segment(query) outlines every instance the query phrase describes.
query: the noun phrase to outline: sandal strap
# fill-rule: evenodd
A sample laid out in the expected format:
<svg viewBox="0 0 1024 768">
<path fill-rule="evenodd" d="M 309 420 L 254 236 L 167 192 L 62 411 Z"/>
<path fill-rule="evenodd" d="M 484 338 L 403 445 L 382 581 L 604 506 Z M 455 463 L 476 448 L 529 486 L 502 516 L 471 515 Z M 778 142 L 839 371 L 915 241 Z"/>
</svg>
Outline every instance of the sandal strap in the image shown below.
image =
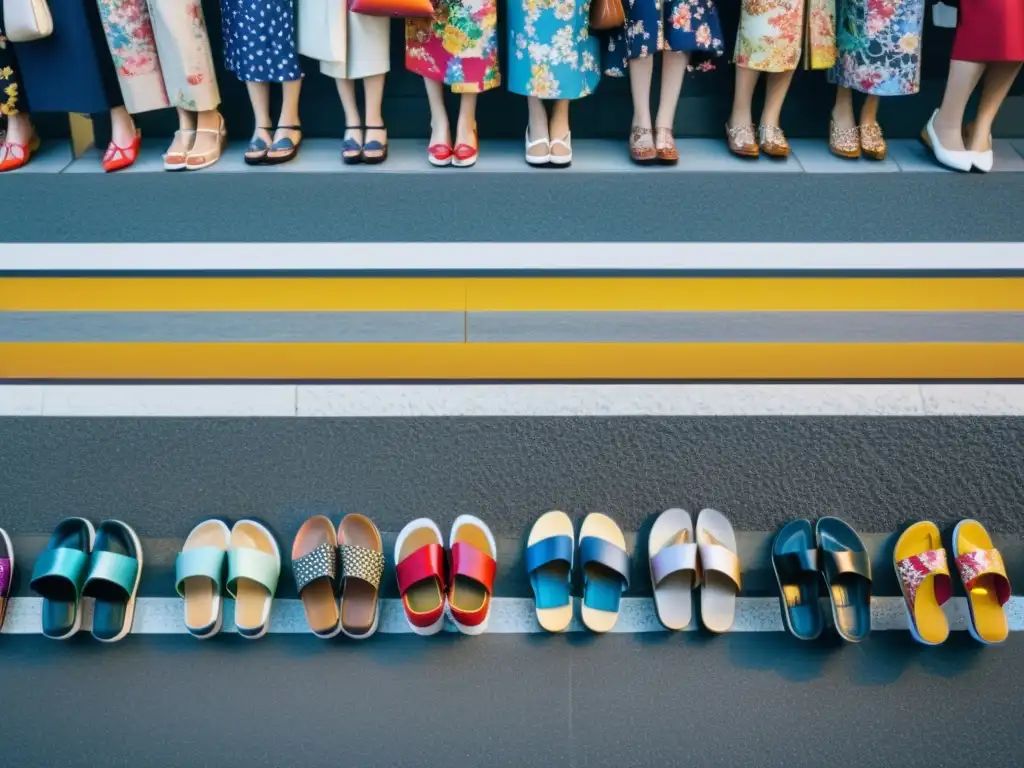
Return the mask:
<svg viewBox="0 0 1024 768">
<path fill-rule="evenodd" d="M 270 146 L 269 151 L 273 152 L 282 151 L 294 150 L 297 146 L 290 137 L 285 137 L 274 142 Z"/>
<path fill-rule="evenodd" d="M 175 569 L 176 582 L 175 587 L 179 596 L 184 597 L 184 586 L 187 579 L 195 577 L 203 577 L 212 580 L 216 594 L 220 594 L 223 581 L 224 562 L 226 557 L 226 551 L 218 547 L 199 547 L 182 551 L 176 558 Z"/>
<path fill-rule="evenodd" d="M 699 582 L 698 546 L 693 542 L 683 542 L 663 548 L 651 558 L 651 572 L 655 587 L 669 576 L 675 573 L 686 572 L 693 572 Z"/>
<path fill-rule="evenodd" d="M 965 587 L 968 591 L 974 588 L 981 577 L 991 575 L 1000 605 L 1004 605 L 1010 599 L 1011 589 L 1002 556 L 995 548 L 986 550 L 975 550 L 956 556 L 955 563 Z"/>
<path fill-rule="evenodd" d="M 340 547 L 343 579 L 355 578 L 369 583 L 375 589 L 379 589 L 385 566 L 385 558 L 382 552 L 355 544 L 345 544 Z"/>
<path fill-rule="evenodd" d="M 254 548 L 246 547 L 230 549 L 228 553 L 228 579 L 226 583 L 226 590 L 232 597 L 236 596 L 238 579 L 243 578 L 253 581 L 265 587 L 271 595 L 275 594 L 280 574 L 280 562 L 278 558 L 270 554 Z"/>
<path fill-rule="evenodd" d="M 383 151 L 387 145 L 375 140 L 367 141 L 363 147 L 364 151 L 378 152 Z"/>
<path fill-rule="evenodd" d="M 140 562 L 134 557 L 110 551 L 99 550 L 92 553 L 88 577 L 82 589 L 81 595 L 90 595 L 90 587 L 100 582 L 120 587 L 129 598 L 134 590 Z"/>
<path fill-rule="evenodd" d="M 702 543 L 698 545 L 701 569 L 705 572 L 711 571 L 719 573 L 729 578 L 733 583 L 738 591 L 741 589 L 741 575 L 740 564 L 736 553 L 723 545 Z"/>
<path fill-rule="evenodd" d="M 563 562 L 571 566 L 573 558 L 573 538 L 565 535 L 551 536 L 541 540 L 528 547 L 525 554 L 527 572 L 532 573 L 543 566 L 555 562 Z"/>
<path fill-rule="evenodd" d="M 0 557 L 0 600 L 7 598 L 12 582 L 12 570 L 9 558 L 4 557 Z"/>
<path fill-rule="evenodd" d="M 45 598 L 51 593 L 47 586 L 58 580 L 63 580 L 72 584 L 76 597 L 81 597 L 81 590 L 86 578 L 90 555 L 81 550 L 67 547 L 60 547 L 45 550 L 35 562 L 30 588 Z"/>
<path fill-rule="evenodd" d="M 336 547 L 326 541 L 318 545 L 305 555 L 292 560 L 292 569 L 296 587 L 299 593 L 312 582 L 326 577 L 333 587 L 336 583 L 338 570 L 338 555 Z"/>
<path fill-rule="evenodd" d="M 247 152 L 262 152 L 267 150 L 269 146 L 267 142 L 260 137 L 253 137 L 250 141 L 247 148 Z"/>
<path fill-rule="evenodd" d="M 937 599 L 940 605 L 945 603 L 951 597 L 952 591 L 945 549 L 937 549 L 923 552 L 898 561 L 896 570 L 912 617 L 914 614 L 914 607 L 919 589 L 928 579 L 934 577 L 934 587 Z"/>
<path fill-rule="evenodd" d="M 865 550 L 856 551 L 850 550 L 835 551 L 822 550 L 822 567 L 830 582 L 834 581 L 839 577 L 845 575 L 855 575 L 871 581 L 871 566 L 870 557 Z"/>
<path fill-rule="evenodd" d="M 451 556 L 452 560 L 451 577 L 453 583 L 455 576 L 462 576 L 473 580 L 484 586 L 488 593 L 492 593 L 496 569 L 496 561 L 488 554 L 466 542 L 456 542 L 451 548 Z"/>
<path fill-rule="evenodd" d="M 611 542 L 591 536 L 581 538 L 579 549 L 580 563 L 585 572 L 587 565 L 594 563 L 601 565 L 617 574 L 622 582 L 622 591 L 625 592 L 629 585 L 630 563 L 628 553 Z"/>
<path fill-rule="evenodd" d="M 439 544 L 435 543 L 417 549 L 396 565 L 396 573 L 400 594 L 404 596 L 410 587 L 417 583 L 430 579 L 434 579 L 440 584 L 444 583 L 445 554 L 443 547 Z"/>
<path fill-rule="evenodd" d="M 363 145 L 361 145 L 356 139 L 348 138 L 343 140 L 342 144 L 342 148 L 343 152 L 348 151 L 360 151 Z"/>
</svg>

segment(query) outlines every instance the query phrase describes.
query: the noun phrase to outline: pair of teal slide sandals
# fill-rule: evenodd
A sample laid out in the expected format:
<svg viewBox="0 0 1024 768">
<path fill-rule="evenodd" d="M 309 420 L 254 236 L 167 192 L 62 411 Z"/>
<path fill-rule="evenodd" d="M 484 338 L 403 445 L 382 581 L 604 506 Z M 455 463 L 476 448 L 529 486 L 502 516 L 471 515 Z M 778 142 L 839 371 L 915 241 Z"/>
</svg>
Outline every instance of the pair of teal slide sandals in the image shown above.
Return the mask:
<svg viewBox="0 0 1024 768">
<path fill-rule="evenodd" d="M 47 547 L 35 564 L 30 587 L 42 597 L 42 632 L 51 639 L 68 639 L 80 630 L 83 618 L 81 597 L 92 597 L 94 602 L 92 635 L 102 642 L 118 642 L 131 631 L 142 570 L 142 547 L 137 535 L 129 525 L 117 520 L 106 520 L 95 529 L 90 521 L 76 516 L 60 521 L 52 534 Z"/>
<path fill-rule="evenodd" d="M 583 595 L 580 619 L 589 630 L 601 633 L 610 631 L 616 625 L 622 595 L 629 586 L 630 561 L 622 531 L 612 519 L 603 514 L 591 513 L 586 516 L 580 530 L 579 557 L 583 578 Z M 552 511 L 541 516 L 531 529 L 526 552 L 526 566 L 535 598 L 537 619 L 543 629 L 552 632 L 560 632 L 568 629 L 573 617 L 571 583 L 576 547 L 572 520 L 562 511 Z"/>
</svg>

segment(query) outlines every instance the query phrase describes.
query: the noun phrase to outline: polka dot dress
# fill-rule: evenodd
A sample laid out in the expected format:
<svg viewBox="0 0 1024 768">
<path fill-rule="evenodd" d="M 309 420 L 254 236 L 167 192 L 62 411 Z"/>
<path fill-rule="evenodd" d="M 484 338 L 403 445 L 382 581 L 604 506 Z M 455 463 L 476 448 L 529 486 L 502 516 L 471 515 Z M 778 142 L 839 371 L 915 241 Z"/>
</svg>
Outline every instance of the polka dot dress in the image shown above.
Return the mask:
<svg viewBox="0 0 1024 768">
<path fill-rule="evenodd" d="M 294 0 L 221 0 L 223 36 L 225 43 L 225 66 L 241 80 L 249 82 L 282 82 L 299 80 L 302 76 L 296 45 L 296 32 Z"/>
</svg>

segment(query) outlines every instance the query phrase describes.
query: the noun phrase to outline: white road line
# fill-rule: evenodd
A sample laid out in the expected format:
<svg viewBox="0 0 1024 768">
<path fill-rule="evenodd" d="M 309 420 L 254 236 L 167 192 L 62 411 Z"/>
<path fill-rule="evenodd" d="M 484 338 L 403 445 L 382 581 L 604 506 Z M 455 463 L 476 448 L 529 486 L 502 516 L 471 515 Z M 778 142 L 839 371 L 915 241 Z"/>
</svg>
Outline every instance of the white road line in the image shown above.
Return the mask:
<svg viewBox="0 0 1024 768">
<path fill-rule="evenodd" d="M 187 634 L 183 623 L 183 601 L 179 598 L 144 597 L 138 600 L 133 633 L 164 635 Z M 533 600 L 526 598 L 495 598 L 488 632 L 494 634 L 529 634 L 544 632 L 535 619 Z M 739 597 L 734 632 L 783 632 L 778 598 L 769 597 L 747 598 Z M 613 632 L 625 634 L 666 631 L 657 620 L 650 598 L 623 598 L 619 620 Z M 3 634 L 40 635 L 41 598 L 12 598 Z M 301 602 L 296 599 L 275 600 L 269 632 L 277 634 L 309 634 Z M 899 597 L 875 597 L 872 601 L 872 626 L 875 631 L 906 630 L 907 623 L 903 599 Z M 412 633 L 405 620 L 401 602 L 395 598 L 381 601 L 380 632 L 386 634 Z M 968 612 L 966 598 L 953 598 L 944 606 L 953 631 L 967 630 Z M 1024 630 L 1024 597 L 1012 597 L 1007 607 L 1011 631 Z M 223 632 L 235 632 L 233 601 L 227 599 Z M 91 627 L 91 601 L 86 598 L 83 631 Z M 575 618 L 569 632 L 587 631 Z M 457 631 L 449 624 L 445 624 L 447 632 Z M 686 631 L 697 629 L 692 623 Z"/>
<path fill-rule="evenodd" d="M 677 243 L 632 243 L 626 260 L 622 243 L 416 243 L 414 248 L 405 243 L 304 243 L 299 250 L 283 248 L 277 243 L 217 243 L 189 243 L 185 249 L 178 243 L 5 243 L 0 258 L 0 271 L 212 271 L 300 270 L 391 271 L 471 270 L 493 273 L 511 270 L 552 271 L 579 270 L 635 271 L 639 270 L 736 271 L 795 270 L 866 270 L 886 272 L 901 270 L 1022 270 L 1020 243 L 872 243 L 869 248 L 860 243 L 703 243 L 699 249 L 688 249 Z"/>
<path fill-rule="evenodd" d="M 1024 416 L 1024 385 L 1014 384 L 650 384 L 461 384 L 439 385 L 368 384 L 342 385 L 107 385 L 8 385 L 0 385 L 0 416 L 99 417 L 335 417 L 358 418 L 414 417 L 687 416 Z"/>
</svg>

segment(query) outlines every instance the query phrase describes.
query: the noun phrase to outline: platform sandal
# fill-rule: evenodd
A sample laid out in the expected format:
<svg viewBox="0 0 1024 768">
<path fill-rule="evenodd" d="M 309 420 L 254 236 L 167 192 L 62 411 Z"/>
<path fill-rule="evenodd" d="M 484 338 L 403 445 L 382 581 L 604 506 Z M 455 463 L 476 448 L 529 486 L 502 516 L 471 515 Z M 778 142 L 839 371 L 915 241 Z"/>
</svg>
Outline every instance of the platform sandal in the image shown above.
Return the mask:
<svg viewBox="0 0 1024 768">
<path fill-rule="evenodd" d="M 347 137 L 343 139 L 341 156 L 343 164 L 350 165 L 359 164 L 363 162 L 363 145 L 358 141 L 353 138 Z M 346 126 L 345 131 L 358 131 L 362 133 L 365 127 L 361 126 Z"/>
<path fill-rule="evenodd" d="M 376 140 L 371 140 L 364 143 L 362 152 L 364 164 L 379 164 L 385 162 L 388 156 L 388 144 L 386 139 L 383 143 Z M 380 126 L 365 126 L 365 131 L 377 130 L 386 132 L 386 127 L 382 125 Z"/>
<path fill-rule="evenodd" d="M 266 159 L 270 146 L 266 140 L 254 133 L 246 149 L 244 156 L 244 162 L 248 165 L 253 166 L 263 164 Z M 265 131 L 269 133 L 274 129 L 270 126 L 257 126 L 257 131 Z"/>
<path fill-rule="evenodd" d="M 536 616 L 541 627 L 550 632 L 562 632 L 568 628 L 573 618 L 573 606 L 571 594 L 571 578 L 575 544 L 573 524 L 568 515 L 561 511 L 550 511 L 540 516 L 532 527 L 529 535 L 525 557 L 526 567 L 534 597 Z"/>
<path fill-rule="evenodd" d="M 176 591 L 184 600 L 184 617 L 187 632 L 200 639 L 206 639 L 221 631 L 223 618 L 222 584 L 230 538 L 230 529 L 222 520 L 212 519 L 198 524 L 189 534 L 175 564 Z"/>
<path fill-rule="evenodd" d="M 291 161 L 297 156 L 302 143 L 302 130 L 301 126 L 291 126 L 279 125 L 275 130 L 275 136 L 278 131 L 294 131 L 300 134 L 299 140 L 296 142 L 287 136 L 276 140 L 270 145 L 263 164 L 272 165 L 283 164 Z M 274 153 L 284 153 L 274 155 Z"/>
</svg>

